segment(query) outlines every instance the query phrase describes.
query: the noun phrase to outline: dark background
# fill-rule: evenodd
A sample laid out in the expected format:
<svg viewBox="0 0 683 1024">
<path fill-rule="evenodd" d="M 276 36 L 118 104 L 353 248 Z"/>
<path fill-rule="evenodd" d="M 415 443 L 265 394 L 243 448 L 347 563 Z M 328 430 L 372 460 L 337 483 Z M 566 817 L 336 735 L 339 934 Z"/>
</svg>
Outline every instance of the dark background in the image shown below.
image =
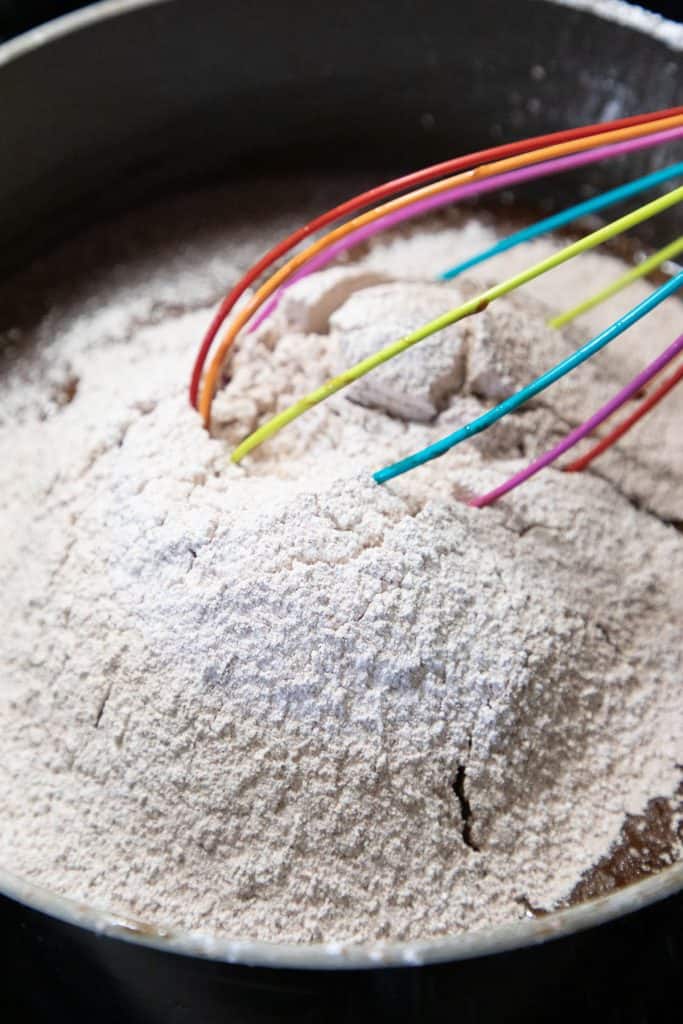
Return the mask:
<svg viewBox="0 0 683 1024">
<path fill-rule="evenodd" d="M 64 0 L 0 0 L 0 40 L 5 39 L 24 31 L 36 25 L 65 13 L 87 5 L 82 2 L 64 2 Z M 676 20 L 682 20 L 681 0 L 655 0 L 649 3 L 639 3 L 643 6 Z"/>
</svg>

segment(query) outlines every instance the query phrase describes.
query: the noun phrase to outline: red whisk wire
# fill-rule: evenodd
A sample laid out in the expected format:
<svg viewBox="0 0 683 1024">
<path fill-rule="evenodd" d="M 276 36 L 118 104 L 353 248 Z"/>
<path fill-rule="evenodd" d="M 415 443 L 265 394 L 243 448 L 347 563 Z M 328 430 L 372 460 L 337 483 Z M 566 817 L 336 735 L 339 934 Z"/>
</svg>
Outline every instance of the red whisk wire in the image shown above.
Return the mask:
<svg viewBox="0 0 683 1024">
<path fill-rule="evenodd" d="M 673 374 L 664 380 L 661 385 L 648 396 L 642 400 L 632 414 L 621 422 L 607 435 L 584 454 L 564 467 L 565 472 L 577 472 L 583 470 L 596 458 L 602 454 L 613 445 L 670 392 L 683 378 L 683 362 Z"/>
</svg>

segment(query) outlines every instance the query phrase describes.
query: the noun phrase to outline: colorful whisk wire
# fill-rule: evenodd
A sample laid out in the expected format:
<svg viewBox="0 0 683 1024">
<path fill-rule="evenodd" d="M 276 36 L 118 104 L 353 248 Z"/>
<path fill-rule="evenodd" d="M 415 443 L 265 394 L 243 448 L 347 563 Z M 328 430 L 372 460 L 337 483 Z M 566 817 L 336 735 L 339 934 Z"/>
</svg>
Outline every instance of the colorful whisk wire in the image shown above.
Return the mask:
<svg viewBox="0 0 683 1024">
<path fill-rule="evenodd" d="M 568 260 L 601 244 L 683 200 L 683 185 L 571 244 L 525 270 L 486 290 L 344 371 L 278 414 L 255 431 L 234 450 L 231 457 L 234 462 L 238 462 L 253 449 L 274 436 L 285 426 L 333 394 L 339 391 L 397 355 L 448 326 L 483 310 L 493 301 L 508 294 Z M 424 458 L 418 453 L 410 465 L 406 464 L 404 472 L 442 453 L 439 447 L 442 441 L 429 447 L 430 455 Z M 378 483 L 400 474 L 387 471 L 388 475 L 374 475 Z"/>
<path fill-rule="evenodd" d="M 532 224 L 499 240 L 490 247 L 454 265 L 439 275 L 440 279 L 445 281 L 453 279 L 462 273 L 520 245 L 565 227 L 577 220 L 594 214 L 611 206 L 627 200 L 683 174 L 683 161 L 600 194 Z"/>
<path fill-rule="evenodd" d="M 663 301 L 683 287 L 683 271 L 661 286 L 607 328 L 548 371 L 493 408 L 447 436 L 411 455 L 372 474 L 376 482 L 383 483 L 441 456 L 459 444 L 491 426 L 505 415 L 524 404 L 601 350 L 613 340 L 650 312 Z"/>
<path fill-rule="evenodd" d="M 323 250 L 309 260 L 282 285 L 271 299 L 251 321 L 249 328 L 253 332 L 275 310 L 283 294 L 295 283 L 311 273 L 322 269 L 344 252 L 379 233 L 445 205 L 525 182 L 537 178 L 576 169 L 581 166 L 678 138 L 683 138 L 683 129 L 679 129 L 596 149 L 521 169 L 453 189 L 432 197 L 421 200 L 363 227 Z M 494 252 L 490 250 L 467 261 L 471 267 L 503 251 L 565 225 L 578 218 L 610 206 L 681 175 L 683 171 L 683 164 L 679 163 L 585 202 L 545 220 L 501 241 L 500 246 L 512 239 L 517 239 Z M 457 275 L 450 270 L 439 276 L 443 280 Z M 460 273 L 461 266 L 454 269 Z"/>
<path fill-rule="evenodd" d="M 683 350 L 683 335 L 681 335 L 626 386 L 581 425 L 567 435 L 561 442 L 502 484 L 485 494 L 471 500 L 469 504 L 474 507 L 483 507 L 490 504 L 528 480 L 542 469 L 549 465 L 588 435 L 622 406 L 627 401 L 635 395 Z M 633 425 L 677 384 L 683 374 L 683 365 L 653 397 L 647 405 L 643 405 L 629 420 L 627 427 L 621 426 L 619 436 L 623 435 L 629 427 Z"/>
<path fill-rule="evenodd" d="M 318 216 L 285 238 L 266 253 L 237 283 L 223 301 L 205 333 L 193 367 L 189 391 L 190 403 L 197 408 L 200 382 L 205 362 L 217 334 L 237 302 L 246 291 L 268 268 L 302 241 L 334 221 L 387 197 L 436 179 L 443 175 L 456 173 L 489 161 L 528 152 L 548 144 L 566 142 L 572 139 L 603 135 L 606 131 L 642 125 L 648 126 L 653 120 L 677 117 L 683 113 L 683 105 L 657 111 L 524 139 L 457 157 L 422 169 L 392 180 L 361 193 Z"/>
<path fill-rule="evenodd" d="M 592 461 L 611 447 L 634 426 L 680 383 L 683 378 L 683 362 L 674 373 L 668 377 L 649 395 L 640 402 L 632 414 L 622 421 L 608 434 L 584 454 L 565 467 L 565 472 L 578 472 L 586 468 Z M 637 394 L 640 389 L 636 388 L 633 394 Z"/>
<path fill-rule="evenodd" d="M 675 259 L 683 249 L 683 235 L 639 263 L 637 266 L 620 276 L 609 285 L 560 315 L 554 317 L 549 320 L 549 326 L 557 328 L 561 327 L 594 308 L 619 292 L 635 281 L 657 269 L 664 263 Z"/>
<path fill-rule="evenodd" d="M 475 182 L 522 167 L 574 153 L 578 153 L 596 147 L 591 136 L 535 149 L 530 152 L 479 166 L 422 187 L 407 195 L 399 196 L 344 223 L 291 258 L 270 277 L 242 307 L 228 327 L 213 356 L 205 375 L 199 400 L 199 408 L 206 427 L 210 427 L 211 408 L 223 363 L 239 332 L 277 288 L 312 257 L 354 230 L 410 205 L 415 201 L 445 192 L 457 185 Z M 683 115 L 603 133 L 600 137 L 601 143 L 623 142 L 640 136 L 683 127 Z"/>
<path fill-rule="evenodd" d="M 200 410 L 206 428 L 210 427 L 211 407 L 223 362 L 243 327 L 253 330 L 273 311 L 284 291 L 300 278 L 320 269 L 353 246 L 404 221 L 450 203 L 609 159 L 621 158 L 642 149 L 683 139 L 683 108 L 678 108 L 517 142 L 437 164 L 365 192 L 319 216 L 274 247 L 236 285 L 221 306 L 203 340 L 193 371 L 189 398 Z M 237 462 L 308 410 L 372 370 L 453 323 L 482 311 L 492 302 L 558 266 L 683 201 L 682 185 L 638 207 L 495 285 L 352 366 L 262 424 L 236 447 L 230 458 Z M 489 426 L 580 365 L 683 286 L 683 273 L 679 273 L 560 363 L 503 402 L 455 432 L 373 474 L 376 482 L 383 483 L 434 459 Z M 445 281 L 515 247 L 682 177 L 683 162 L 678 162 L 594 196 L 513 233 L 441 273 Z M 680 337 L 602 408 L 555 447 L 505 483 L 471 502 L 479 507 L 489 504 L 538 472 L 595 429 L 678 354 Z M 677 238 L 597 293 L 549 321 L 551 326 L 560 327 L 674 258 L 683 250 L 683 238 Z M 288 259 L 257 290 L 233 316 L 202 377 L 213 342 L 237 301 L 262 273 L 318 229 L 367 206 L 372 207 L 333 228 Z M 624 422 L 568 469 L 582 468 L 635 424 L 669 392 L 680 379 L 675 373 Z"/>
</svg>

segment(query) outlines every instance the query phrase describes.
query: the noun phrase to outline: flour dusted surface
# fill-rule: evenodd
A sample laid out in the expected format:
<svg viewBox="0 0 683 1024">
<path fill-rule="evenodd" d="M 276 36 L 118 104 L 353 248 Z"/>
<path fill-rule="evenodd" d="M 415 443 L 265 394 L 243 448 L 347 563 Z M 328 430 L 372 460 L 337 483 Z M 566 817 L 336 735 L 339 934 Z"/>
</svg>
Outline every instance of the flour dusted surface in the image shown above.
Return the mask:
<svg viewBox="0 0 683 1024">
<path fill-rule="evenodd" d="M 556 278 L 461 325 L 444 346 L 426 344 L 351 396 L 339 395 L 297 422 L 238 469 L 229 463 L 230 442 L 377 341 L 354 328 L 365 307 L 370 324 L 440 312 L 473 284 L 419 285 L 495 232 L 489 222 L 441 218 L 424 230 L 399 232 L 344 268 L 293 288 L 272 323 L 244 339 L 215 405 L 216 436 L 208 439 L 186 402 L 185 386 L 197 341 L 220 291 L 286 226 L 287 214 L 225 191 L 134 217 L 70 246 L 14 286 L 43 293 L 47 312 L 31 324 L 19 301 L 2 368 L 5 393 L 0 419 L 0 507 L 5 629 L 0 641 L 0 865 L 68 895 L 163 926 L 188 926 L 240 937 L 300 940 L 424 937 L 497 923 L 562 901 L 617 839 L 626 814 L 641 813 L 652 796 L 672 797 L 680 778 L 682 537 L 673 526 L 681 484 L 680 452 L 672 443 L 680 399 L 642 425 L 640 459 L 630 441 L 589 475 L 543 474 L 498 506 L 480 513 L 461 503 L 462 496 L 494 485 L 603 402 L 644 360 L 672 339 L 681 308 L 663 307 L 642 331 L 490 434 L 386 488 L 373 485 L 369 472 L 449 431 L 567 351 L 610 314 L 604 310 L 565 335 L 545 329 L 541 297 L 554 309 L 616 275 L 617 261 L 595 255 Z M 317 194 L 289 212 L 296 222 L 325 202 Z"/>
</svg>

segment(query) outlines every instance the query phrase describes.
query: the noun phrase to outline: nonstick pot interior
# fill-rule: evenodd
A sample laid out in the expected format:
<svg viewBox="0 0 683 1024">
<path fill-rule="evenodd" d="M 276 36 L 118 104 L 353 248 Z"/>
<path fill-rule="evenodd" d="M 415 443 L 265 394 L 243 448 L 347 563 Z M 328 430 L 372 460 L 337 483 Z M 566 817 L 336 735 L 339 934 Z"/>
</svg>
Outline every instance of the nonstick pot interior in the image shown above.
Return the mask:
<svg viewBox="0 0 683 1024">
<path fill-rule="evenodd" d="M 3 48 L 0 259 L 7 267 L 40 250 L 49 238 L 163 188 L 231 175 L 244 176 L 266 164 L 270 170 L 305 168 L 394 172 L 509 139 L 670 106 L 680 100 L 683 80 L 680 54 L 665 41 L 676 42 L 676 27 L 657 33 L 658 19 L 641 19 L 656 35 L 547 0 L 483 0 L 469 5 L 432 0 L 352 0 L 334 5 L 307 0 L 159 2 L 101 3 L 63 20 L 72 31 L 37 30 Z M 623 172 L 610 161 L 525 192 L 559 204 L 583 190 L 615 183 Z M 631 158 L 632 174 L 644 173 L 667 158 L 659 149 Z M 608 0 L 598 6 L 628 14 L 627 6 Z M 655 236 L 663 227 L 655 218 L 649 229 Z"/>
<path fill-rule="evenodd" d="M 541 0 L 484 0 L 466 5 L 429 0 L 352 0 L 334 5 L 308 0 L 138 2 L 98 4 L 0 48 L 0 85 L 3 152 L 0 162 L 0 264 L 6 274 L 72 231 L 163 192 L 264 169 L 375 172 L 378 178 L 499 141 L 673 105 L 682 95 L 681 32 L 615 2 L 570 5 Z M 163 1021 L 359 1020 L 366 1010 L 395 1019 L 460 1019 L 465 1021 L 558 1019 L 557 1005 L 588 1018 L 618 976 L 624 1008 L 620 1021 L 642 1020 L 667 986 L 683 956 L 679 919 L 682 872 L 677 869 L 587 908 L 462 942 L 438 941 L 421 950 L 388 950 L 384 962 L 366 950 L 347 960 L 322 947 L 293 956 L 258 943 L 223 944 L 158 934 L 42 895 L 30 885 L 1 876 L 0 922 L 6 941 L 4 999 L 30 1009 L 31 1019 Z M 550 209 L 621 180 L 619 168 L 608 162 L 524 192 L 524 199 Z M 643 229 L 643 241 L 667 241 L 683 224 L 680 212 Z M 655 150 L 634 157 L 629 170 L 635 175 L 658 167 L 667 155 Z M 584 8 L 602 7 L 604 18 Z"/>
</svg>

